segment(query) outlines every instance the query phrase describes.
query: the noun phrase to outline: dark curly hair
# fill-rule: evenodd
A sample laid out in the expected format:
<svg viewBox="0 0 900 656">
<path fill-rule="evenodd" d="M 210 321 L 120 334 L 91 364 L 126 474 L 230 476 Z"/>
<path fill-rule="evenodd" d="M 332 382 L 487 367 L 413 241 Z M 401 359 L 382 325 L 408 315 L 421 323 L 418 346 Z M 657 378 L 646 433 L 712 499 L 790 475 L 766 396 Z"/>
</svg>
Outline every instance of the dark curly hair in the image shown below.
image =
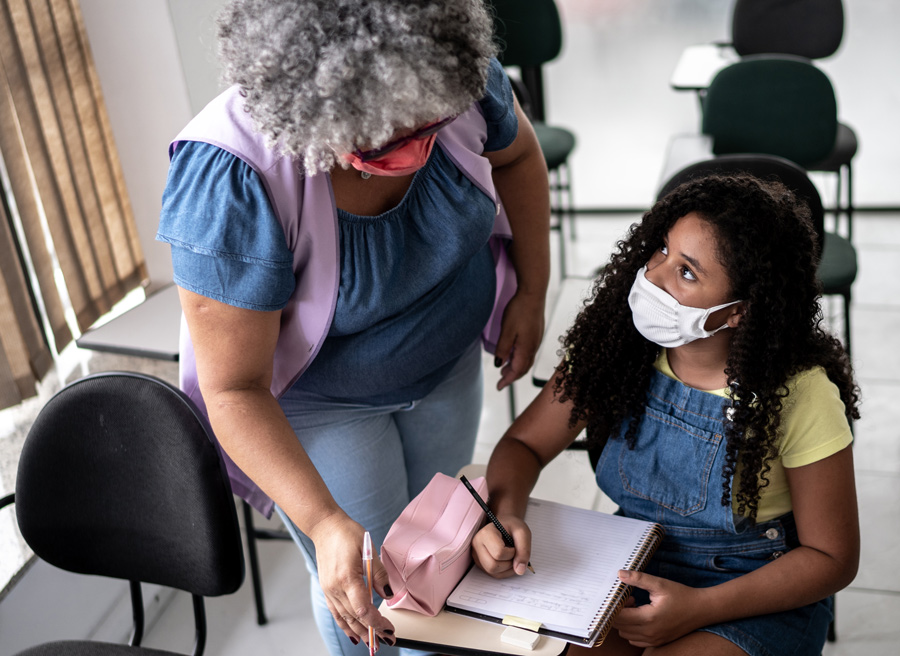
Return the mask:
<svg viewBox="0 0 900 656">
<path fill-rule="evenodd" d="M 734 400 L 732 421 L 726 423 L 726 462 L 722 476 L 722 505 L 730 505 L 734 494 L 738 512 L 755 519 L 761 488 L 767 485 L 771 459 L 775 456 L 783 402 L 788 393 L 786 383 L 791 376 L 818 365 L 838 387 L 848 420 L 858 419 L 859 392 L 849 359 L 839 341 L 822 329 L 821 288 L 815 273 L 818 263 L 815 234 L 807 204 L 778 182 L 765 182 L 749 175 L 712 175 L 684 183 L 658 202 L 629 230 L 594 283 L 592 293 L 568 333 L 561 339 L 568 362 L 557 367 L 556 392 L 573 403 L 570 424 L 586 421 L 589 443 L 595 448 L 624 429 L 624 437 L 633 448 L 646 394 L 660 347 L 644 338 L 635 328 L 627 299 L 637 272 L 664 243 L 664 239 L 675 222 L 693 211 L 713 228 L 718 240 L 718 257 L 729 277 L 733 297 L 744 301 L 746 311 L 734 332 L 725 371 Z M 739 489 L 732 490 L 731 480 L 736 470 L 761 474 L 740 476 Z"/>
</svg>

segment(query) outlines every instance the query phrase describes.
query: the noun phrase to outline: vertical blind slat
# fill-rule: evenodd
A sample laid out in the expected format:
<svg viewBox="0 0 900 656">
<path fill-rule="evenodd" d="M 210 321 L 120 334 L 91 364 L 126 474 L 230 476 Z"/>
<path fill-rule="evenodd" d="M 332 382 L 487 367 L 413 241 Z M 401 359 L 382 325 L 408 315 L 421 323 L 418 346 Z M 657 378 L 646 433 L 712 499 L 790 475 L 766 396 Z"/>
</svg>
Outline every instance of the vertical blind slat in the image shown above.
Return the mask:
<svg viewBox="0 0 900 656">
<path fill-rule="evenodd" d="M 77 0 L 0 0 L 0 150 L 8 175 L 9 209 L 14 210 L 23 234 L 8 229 L 7 242 L 0 239 L 0 254 L 6 266 L 0 267 L 0 311 L 5 315 L 0 323 L 0 406 L 34 394 L 34 385 L 52 364 L 52 349 L 59 351 L 73 339 L 66 320 L 66 306 L 71 305 L 79 330 L 84 330 L 133 288 L 145 282 L 146 268 L 112 133 Z M 22 270 L 22 257 L 6 258 L 17 237 L 33 268 L 33 278 Z M 32 280 L 36 281 L 32 292 L 41 298 L 45 316 L 39 316 L 28 291 Z M 45 319 L 54 344 L 46 345 L 42 323 Z M 56 284 L 58 273 L 65 283 L 62 290 Z"/>
<path fill-rule="evenodd" d="M 3 154 L 11 189 L 18 211 L 27 243 L 22 245 L 30 254 L 35 274 L 57 349 L 61 349 L 73 338 L 66 322 L 63 304 L 56 288 L 53 259 L 48 249 L 40 222 L 40 211 L 34 191 L 27 153 L 19 130 L 6 75 L 0 78 L 0 150 Z M 6 71 L 6 60 L 0 52 L 0 62 Z M 0 17 L 0 29 L 3 21 Z"/>
</svg>

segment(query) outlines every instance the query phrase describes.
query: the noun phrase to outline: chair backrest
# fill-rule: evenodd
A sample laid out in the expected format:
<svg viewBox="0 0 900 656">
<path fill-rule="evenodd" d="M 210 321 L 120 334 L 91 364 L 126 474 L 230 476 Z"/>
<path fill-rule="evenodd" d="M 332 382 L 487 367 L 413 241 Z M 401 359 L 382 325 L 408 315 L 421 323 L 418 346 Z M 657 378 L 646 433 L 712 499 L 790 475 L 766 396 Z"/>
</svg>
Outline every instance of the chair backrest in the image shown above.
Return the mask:
<svg viewBox="0 0 900 656">
<path fill-rule="evenodd" d="M 729 175 L 745 173 L 766 180 L 778 180 L 807 202 L 810 208 L 812 222 L 818 238 L 817 245 L 820 257 L 824 236 L 824 209 L 817 189 L 803 168 L 784 158 L 765 154 L 737 154 L 717 157 L 693 163 L 676 172 L 662 185 L 657 194 L 657 200 L 661 199 L 683 183 L 712 174 L 720 174 Z M 596 469 L 605 441 L 587 448 L 591 470 Z"/>
<path fill-rule="evenodd" d="M 21 454 L 16 483 L 16 513 L 22 536 L 37 555 L 52 564 L 69 571 L 165 585 L 205 597 L 234 593 L 243 581 L 244 567 L 240 533 L 233 498 L 223 464 L 211 439 L 208 426 L 189 398 L 172 385 L 151 376 L 124 372 L 109 372 L 85 377 L 61 389 L 42 409 L 27 435 Z"/>
<path fill-rule="evenodd" d="M 562 27 L 559 12 L 554 0 L 488 0 L 493 9 L 495 37 L 500 47 L 499 59 L 504 66 L 518 67 L 531 104 L 531 114 L 534 119 L 540 121 L 546 120 L 541 66 L 559 56 L 562 48 Z"/>
<path fill-rule="evenodd" d="M 778 180 L 807 202 L 810 209 L 812 222 L 818 237 L 818 254 L 820 256 L 824 238 L 824 210 L 819 192 L 804 170 L 793 162 L 777 156 L 758 154 L 738 154 L 718 157 L 694 163 L 678 171 L 662 186 L 657 195 L 657 199 L 661 199 L 682 183 L 714 173 L 728 175 L 746 173 L 764 180 Z"/>
<path fill-rule="evenodd" d="M 704 97 L 702 130 L 713 139 L 713 151 L 716 155 L 748 152 L 778 155 L 805 167 L 825 159 L 834 149 L 838 130 L 837 107 L 833 86 L 826 74 L 807 60 L 798 57 L 758 55 L 743 59 L 725 68 L 714 77 Z"/>
<path fill-rule="evenodd" d="M 732 15 L 732 44 L 737 53 L 742 56 L 766 53 L 779 53 L 796 55 L 812 59 L 828 57 L 836 52 L 841 43 L 844 30 L 844 15 L 842 0 L 736 0 Z"/>
</svg>

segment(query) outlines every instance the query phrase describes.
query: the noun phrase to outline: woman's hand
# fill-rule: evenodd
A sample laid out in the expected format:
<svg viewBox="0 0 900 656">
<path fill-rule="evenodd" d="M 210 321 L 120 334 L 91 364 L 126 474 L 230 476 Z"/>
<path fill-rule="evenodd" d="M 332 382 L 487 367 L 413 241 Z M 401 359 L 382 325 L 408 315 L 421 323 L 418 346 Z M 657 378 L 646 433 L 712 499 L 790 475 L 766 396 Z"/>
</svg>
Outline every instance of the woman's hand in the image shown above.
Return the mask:
<svg viewBox="0 0 900 656">
<path fill-rule="evenodd" d="M 520 290 L 510 299 L 503 316 L 500 335 L 495 354 L 495 364 L 502 367 L 500 372 L 501 376 L 496 389 L 501 390 L 524 375 L 532 366 L 544 332 L 544 310 L 545 296 L 541 294 L 529 294 Z"/>
<path fill-rule="evenodd" d="M 620 612 L 613 624 L 620 636 L 634 646 L 645 648 L 662 645 L 673 641 L 705 625 L 698 612 L 702 607 L 701 590 L 641 572 L 627 571 L 619 571 L 619 578 L 625 583 L 647 591 L 650 597 L 650 604 L 636 607 L 630 604 Z"/>
<path fill-rule="evenodd" d="M 496 578 L 506 578 L 516 575 L 521 575 L 525 573 L 530 558 L 531 538 L 530 530 L 524 521 L 514 516 L 506 516 L 498 519 L 514 539 L 515 547 L 506 547 L 500 533 L 492 523 L 487 524 L 473 538 L 472 551 L 473 559 L 477 565 L 487 573 Z"/>
<path fill-rule="evenodd" d="M 515 110 L 518 121 L 518 133 L 512 144 L 505 149 L 483 154 L 491 162 L 493 180 L 507 214 L 513 238 L 509 245 L 509 254 L 516 273 L 518 291 L 510 301 L 504 313 L 496 354 L 497 367 L 502 366 L 501 375 L 497 388 L 501 390 L 526 373 L 533 363 L 544 330 L 544 307 L 550 272 L 550 197 L 546 163 L 534 130 L 518 103 L 514 100 Z"/>
<path fill-rule="evenodd" d="M 310 536 L 315 544 L 319 581 L 329 609 L 338 625 L 355 644 L 368 641 L 368 628 L 370 624 L 375 630 L 376 636 L 392 646 L 395 642 L 393 625 L 380 614 L 372 602 L 364 578 L 362 555 L 364 528 L 345 515 L 335 515 L 319 522 Z M 386 599 L 392 596 L 387 574 L 376 554 L 372 561 L 373 587 L 381 597 Z"/>
</svg>

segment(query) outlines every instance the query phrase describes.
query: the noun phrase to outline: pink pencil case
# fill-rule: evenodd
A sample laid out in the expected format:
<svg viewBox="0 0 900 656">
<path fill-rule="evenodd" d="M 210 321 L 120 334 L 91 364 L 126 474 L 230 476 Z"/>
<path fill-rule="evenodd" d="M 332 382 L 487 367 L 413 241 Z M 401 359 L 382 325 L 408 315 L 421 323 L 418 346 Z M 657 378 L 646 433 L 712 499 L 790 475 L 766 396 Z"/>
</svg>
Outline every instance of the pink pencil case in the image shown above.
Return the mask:
<svg viewBox="0 0 900 656">
<path fill-rule="evenodd" d="M 420 494 L 414 498 L 391 527 L 381 547 L 381 560 L 387 572 L 394 596 L 386 602 L 389 607 L 413 610 L 433 617 L 440 611 L 449 595 L 468 569 L 472 561 L 470 550 L 472 538 L 483 523 L 485 513 L 460 480 L 438 472 Z M 487 498 L 487 486 L 484 476 L 469 481 L 483 498 Z"/>
</svg>

